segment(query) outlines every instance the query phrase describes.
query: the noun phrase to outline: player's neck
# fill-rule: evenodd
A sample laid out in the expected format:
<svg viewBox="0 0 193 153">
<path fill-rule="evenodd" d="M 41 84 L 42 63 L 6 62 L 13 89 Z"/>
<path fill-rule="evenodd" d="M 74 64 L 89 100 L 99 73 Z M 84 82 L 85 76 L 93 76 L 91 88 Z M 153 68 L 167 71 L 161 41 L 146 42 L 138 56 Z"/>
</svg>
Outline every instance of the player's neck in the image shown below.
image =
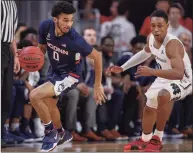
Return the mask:
<svg viewBox="0 0 193 153">
<path fill-rule="evenodd" d="M 55 36 L 59 37 L 60 36 L 64 35 L 63 31 L 62 33 L 60 29 L 56 27 L 55 30 Z"/>
</svg>

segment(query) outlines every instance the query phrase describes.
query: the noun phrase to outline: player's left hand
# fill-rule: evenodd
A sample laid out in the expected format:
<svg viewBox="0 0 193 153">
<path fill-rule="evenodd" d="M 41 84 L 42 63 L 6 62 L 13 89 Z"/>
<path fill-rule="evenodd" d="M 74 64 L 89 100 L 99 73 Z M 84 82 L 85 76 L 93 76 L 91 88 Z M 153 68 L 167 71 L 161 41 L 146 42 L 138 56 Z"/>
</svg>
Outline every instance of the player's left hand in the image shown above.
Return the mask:
<svg viewBox="0 0 193 153">
<path fill-rule="evenodd" d="M 20 64 L 19 60 L 17 56 L 14 56 L 14 73 L 17 74 L 20 70 Z"/>
<path fill-rule="evenodd" d="M 143 76 L 152 76 L 153 74 L 152 73 L 153 69 L 147 66 L 138 66 L 137 71 L 135 74 L 136 79 L 137 78 Z"/>
<path fill-rule="evenodd" d="M 104 90 L 102 86 L 103 85 L 97 86 L 95 84 L 94 89 L 94 97 L 96 104 L 98 104 L 102 105 L 102 101 L 103 102 L 105 103 L 107 98 L 105 94 L 104 95 Z"/>
</svg>

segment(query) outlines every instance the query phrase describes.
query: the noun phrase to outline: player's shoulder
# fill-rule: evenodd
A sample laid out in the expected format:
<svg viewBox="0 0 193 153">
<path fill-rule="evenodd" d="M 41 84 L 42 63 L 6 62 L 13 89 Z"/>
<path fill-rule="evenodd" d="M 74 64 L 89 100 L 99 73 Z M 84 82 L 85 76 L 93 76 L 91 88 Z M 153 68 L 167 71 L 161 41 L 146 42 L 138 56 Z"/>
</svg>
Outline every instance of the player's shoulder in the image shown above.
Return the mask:
<svg viewBox="0 0 193 153">
<path fill-rule="evenodd" d="M 45 19 L 47 20 L 43 20 L 40 24 L 40 26 L 45 27 L 52 25 L 50 24 L 54 24 L 54 23 L 52 19 Z"/>
<path fill-rule="evenodd" d="M 73 28 L 71 28 L 68 33 L 68 36 L 71 40 L 78 41 L 79 39 L 83 39 L 83 37 Z"/>
</svg>

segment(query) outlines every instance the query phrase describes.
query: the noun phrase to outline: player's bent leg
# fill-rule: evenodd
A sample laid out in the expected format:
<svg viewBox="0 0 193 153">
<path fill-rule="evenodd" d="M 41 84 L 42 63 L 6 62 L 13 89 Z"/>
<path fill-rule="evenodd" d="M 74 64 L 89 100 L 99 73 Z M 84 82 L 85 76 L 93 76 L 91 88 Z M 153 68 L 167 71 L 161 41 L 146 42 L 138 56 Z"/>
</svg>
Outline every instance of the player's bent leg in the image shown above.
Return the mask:
<svg viewBox="0 0 193 153">
<path fill-rule="evenodd" d="M 169 91 L 165 89 L 163 89 L 159 91 L 157 95 L 157 100 L 158 104 L 157 113 L 156 125 L 156 129 L 154 133 L 154 135 L 147 145 L 144 150 L 149 152 L 156 151 L 161 151 L 162 147 L 162 143 L 163 133 L 165 126 L 166 123 L 168 119 L 172 109 L 173 104 L 170 100 L 171 96 Z"/>
<path fill-rule="evenodd" d="M 30 94 L 30 101 L 32 105 L 36 111 L 40 118 L 43 122 L 45 124 L 49 123 L 51 120 L 50 112 L 49 111 L 48 106 L 44 103 L 43 99 L 46 98 L 53 97 L 55 95 L 54 90 L 53 91 L 54 85 L 52 83 L 48 82 L 45 83 L 39 86 L 33 90 L 32 91 Z"/>
<path fill-rule="evenodd" d="M 54 149 L 57 145 L 60 139 L 60 138 L 56 129 L 55 130 L 51 120 L 51 117 L 48 105 L 44 102 L 45 97 L 46 98 L 53 97 L 55 94 L 54 90 L 54 86 L 52 83 L 48 82 L 46 82 L 46 83 L 34 89 L 30 94 L 30 100 L 32 105 L 38 114 L 40 118 L 43 122 L 45 127 L 45 136 L 43 140 L 43 144 L 41 150 L 41 151 L 46 152 L 48 152 Z"/>
</svg>

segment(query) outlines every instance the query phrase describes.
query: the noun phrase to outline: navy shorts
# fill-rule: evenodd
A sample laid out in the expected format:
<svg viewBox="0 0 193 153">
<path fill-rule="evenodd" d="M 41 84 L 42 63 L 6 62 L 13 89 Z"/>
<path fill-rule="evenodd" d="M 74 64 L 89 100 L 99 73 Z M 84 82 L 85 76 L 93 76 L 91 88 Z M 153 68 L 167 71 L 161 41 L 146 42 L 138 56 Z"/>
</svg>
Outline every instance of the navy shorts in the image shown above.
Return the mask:
<svg viewBox="0 0 193 153">
<path fill-rule="evenodd" d="M 47 83 L 48 81 L 51 82 L 54 86 L 55 95 L 57 98 L 57 96 L 65 94 L 70 90 L 76 87 L 79 81 L 79 76 L 73 73 L 58 75 L 58 74 L 53 72 L 51 68 L 49 68 L 49 69 L 46 81 Z"/>
</svg>

